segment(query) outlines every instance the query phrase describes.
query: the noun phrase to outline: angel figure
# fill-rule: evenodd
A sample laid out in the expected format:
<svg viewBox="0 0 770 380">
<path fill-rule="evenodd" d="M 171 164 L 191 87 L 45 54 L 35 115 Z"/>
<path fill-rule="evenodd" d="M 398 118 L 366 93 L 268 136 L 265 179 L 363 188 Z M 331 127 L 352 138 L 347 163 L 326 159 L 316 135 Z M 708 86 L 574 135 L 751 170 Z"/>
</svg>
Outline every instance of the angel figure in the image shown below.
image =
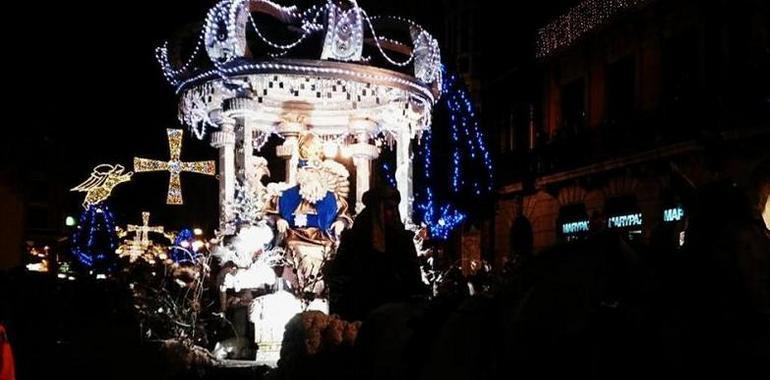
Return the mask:
<svg viewBox="0 0 770 380">
<path fill-rule="evenodd" d="M 94 168 L 89 179 L 70 190 L 72 191 L 87 192 L 83 205 L 86 209 L 90 206 L 98 204 L 106 200 L 110 195 L 114 187 L 121 183 L 126 182 L 130 180 L 134 172 L 129 172 L 124 174 L 125 168 L 121 165 L 102 164 Z"/>
</svg>

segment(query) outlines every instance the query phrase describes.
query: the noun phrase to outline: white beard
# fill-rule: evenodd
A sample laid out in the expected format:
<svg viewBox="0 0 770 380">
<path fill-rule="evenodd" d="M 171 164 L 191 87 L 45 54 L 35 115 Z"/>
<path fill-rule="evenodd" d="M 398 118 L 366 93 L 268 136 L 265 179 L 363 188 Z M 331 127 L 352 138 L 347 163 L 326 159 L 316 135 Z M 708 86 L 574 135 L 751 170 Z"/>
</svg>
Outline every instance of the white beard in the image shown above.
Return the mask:
<svg viewBox="0 0 770 380">
<path fill-rule="evenodd" d="M 299 186 L 299 191 L 301 198 L 313 204 L 314 204 L 323 199 L 326 195 L 328 191 L 327 177 L 324 174 L 322 170 L 310 168 L 303 168 L 298 171 L 297 176 L 297 182 Z"/>
</svg>

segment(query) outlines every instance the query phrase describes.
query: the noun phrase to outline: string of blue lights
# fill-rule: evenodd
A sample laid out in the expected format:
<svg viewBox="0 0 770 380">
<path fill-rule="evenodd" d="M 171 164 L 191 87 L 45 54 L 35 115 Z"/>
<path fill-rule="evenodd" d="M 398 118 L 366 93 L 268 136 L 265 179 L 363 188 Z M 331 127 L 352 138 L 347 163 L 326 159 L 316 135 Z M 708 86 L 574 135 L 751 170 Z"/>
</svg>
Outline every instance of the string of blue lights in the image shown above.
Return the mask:
<svg viewBox="0 0 770 380">
<path fill-rule="evenodd" d="M 492 191 L 494 178 L 491 156 L 486 144 L 486 139 L 480 127 L 473 103 L 464 84 L 456 75 L 447 73 L 446 69 L 442 67 L 445 80 L 442 89 L 443 95 L 437 111 L 446 110 L 448 114 L 450 139 L 450 155 L 451 159 L 449 171 L 452 192 L 456 197 L 464 193 L 476 198 L 487 195 Z M 468 218 L 468 214 L 449 201 L 441 203 L 437 200 L 433 190 L 433 166 L 432 147 L 433 141 L 431 131 L 423 133 L 420 153 L 423 163 L 424 189 L 415 205 L 418 216 L 429 231 L 432 238 L 438 240 L 447 240 L 452 232 Z"/>
<path fill-rule="evenodd" d="M 114 220 L 114 216 L 107 205 L 100 203 L 99 204 L 91 205 L 81 214 L 80 222 L 73 234 L 71 251 L 76 260 L 86 268 L 110 269 L 110 258 L 114 257 L 118 242 Z"/>
<path fill-rule="evenodd" d="M 383 177 L 386 182 L 390 187 L 395 188 L 397 187 L 397 183 L 395 177 L 394 172 L 391 167 L 389 163 L 384 161 L 381 165 L 381 172 L 382 170 Z"/>
<path fill-rule="evenodd" d="M 172 246 L 169 250 L 170 256 L 173 261 L 177 263 L 189 263 L 194 262 L 194 258 L 186 247 L 191 247 L 195 237 L 194 232 L 188 228 L 183 228 L 176 237 Z"/>
<path fill-rule="evenodd" d="M 458 193 L 462 191 L 467 187 L 477 196 L 481 196 L 486 192 L 491 192 L 493 187 L 494 179 L 493 165 L 490 152 L 486 144 L 486 139 L 480 127 L 479 121 L 474 106 L 467 89 L 457 75 L 447 73 L 446 69 L 442 68 L 444 75 L 442 104 L 444 103 L 449 113 L 450 130 L 452 143 L 451 179 L 453 192 Z M 467 179 L 462 173 L 463 169 L 468 167 L 479 167 L 486 170 L 486 176 L 475 176 Z M 465 147 L 467 155 L 460 154 L 460 141 L 466 141 Z"/>
</svg>

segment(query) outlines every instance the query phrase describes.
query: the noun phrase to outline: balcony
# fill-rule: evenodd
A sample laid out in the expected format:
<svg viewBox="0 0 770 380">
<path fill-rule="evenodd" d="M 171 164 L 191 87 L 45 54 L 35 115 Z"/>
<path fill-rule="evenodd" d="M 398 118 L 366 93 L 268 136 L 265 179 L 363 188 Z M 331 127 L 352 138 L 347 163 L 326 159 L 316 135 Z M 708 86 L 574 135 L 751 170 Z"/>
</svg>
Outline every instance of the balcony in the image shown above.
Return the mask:
<svg viewBox="0 0 770 380">
<path fill-rule="evenodd" d="M 714 98 L 706 96 L 690 96 L 668 101 L 654 113 L 633 115 L 622 119 L 609 119 L 597 126 L 590 128 L 578 123 L 563 124 L 552 136 L 548 137 L 541 133 L 534 149 L 527 154 L 518 155 L 517 159 L 526 161 L 520 173 L 510 173 L 507 179 L 511 182 L 548 176 L 621 158 L 634 157 L 646 152 L 661 150 L 676 146 L 682 147 L 684 143 L 702 144 L 711 141 L 719 141 L 730 131 L 756 128 L 768 125 L 767 117 L 745 109 L 729 111 Z"/>
</svg>

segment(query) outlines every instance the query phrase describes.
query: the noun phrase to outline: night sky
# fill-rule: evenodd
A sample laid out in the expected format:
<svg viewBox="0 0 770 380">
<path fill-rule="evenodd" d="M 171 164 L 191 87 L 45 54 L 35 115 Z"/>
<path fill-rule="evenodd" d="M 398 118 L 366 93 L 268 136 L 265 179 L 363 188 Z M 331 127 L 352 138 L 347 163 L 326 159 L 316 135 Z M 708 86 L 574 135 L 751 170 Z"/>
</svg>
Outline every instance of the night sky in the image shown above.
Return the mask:
<svg viewBox="0 0 770 380">
<path fill-rule="evenodd" d="M 36 22 L 23 24 L 35 31 L 28 36 L 12 39 L 12 81 L 12 110 L 4 128 L 19 138 L 3 140 L 2 163 L 21 177 L 39 167 L 51 182 L 62 187 L 64 191 L 89 177 L 91 168 L 101 163 L 119 163 L 131 169 L 133 156 L 167 160 L 168 152 L 165 128 L 180 128 L 176 115 L 176 98 L 170 86 L 165 82 L 154 56 L 154 48 L 185 26 L 202 21 L 213 0 L 140 0 L 129 2 L 58 2 L 12 13 L 34 15 Z M 217 183 L 214 178 L 191 174 L 182 174 L 184 207 L 165 206 L 168 173 L 144 173 L 135 176 L 131 183 L 119 186 L 112 199 L 120 224 L 139 222 L 141 210 L 153 212 L 152 222 L 163 224 L 172 229 L 183 227 L 179 221 L 212 228 L 217 220 Z M 396 14 L 414 18 L 439 36 L 444 21 L 435 14 L 439 1 L 362 1 L 361 5 L 371 14 Z M 502 33 L 511 37 L 513 41 L 528 41 L 531 33 L 516 34 L 517 30 L 532 29 L 534 21 L 548 17 L 546 10 L 571 1 L 557 1 L 539 10 L 539 18 L 524 17 L 524 11 L 508 13 L 490 12 L 485 16 L 502 21 L 485 23 L 485 34 Z M 186 161 L 216 159 L 216 151 L 205 143 L 192 138 L 187 133 L 181 159 Z M 78 213 L 83 194 L 67 193 L 63 201 L 65 212 L 74 215 Z M 498 72 L 505 63 L 496 58 L 487 64 Z M 482 38 L 484 44 L 496 45 L 498 40 Z"/>
<path fill-rule="evenodd" d="M 19 130 L 21 145 L 7 139 L 3 151 L 8 164 L 23 176 L 40 168 L 52 184 L 64 187 L 64 192 L 89 176 L 91 168 L 101 163 L 119 163 L 132 170 L 134 156 L 166 160 L 169 156 L 165 128 L 181 128 L 176 118 L 176 100 L 172 89 L 164 80 L 154 57 L 154 48 L 184 25 L 203 19 L 210 0 L 173 0 L 153 1 L 141 0 L 130 2 L 58 2 L 45 5 L 45 10 L 27 10 L 36 16 L 40 39 L 21 44 L 24 60 L 15 62 L 26 80 L 20 84 L 14 110 L 19 120 L 12 125 L 24 125 Z M 216 222 L 217 184 L 214 178 L 190 174 L 181 176 L 186 204 L 182 207 L 165 206 L 168 173 L 149 173 L 135 176 L 132 181 L 117 188 L 111 200 L 120 224 L 140 222 L 140 210 L 153 212 L 152 222 L 166 224 L 171 228 L 181 227 L 171 222 L 183 220 L 209 226 Z M 203 142 L 187 138 L 181 157 L 186 161 L 216 158 L 216 152 Z M 66 213 L 76 215 L 84 194 L 67 193 L 64 200 Z"/>
</svg>

